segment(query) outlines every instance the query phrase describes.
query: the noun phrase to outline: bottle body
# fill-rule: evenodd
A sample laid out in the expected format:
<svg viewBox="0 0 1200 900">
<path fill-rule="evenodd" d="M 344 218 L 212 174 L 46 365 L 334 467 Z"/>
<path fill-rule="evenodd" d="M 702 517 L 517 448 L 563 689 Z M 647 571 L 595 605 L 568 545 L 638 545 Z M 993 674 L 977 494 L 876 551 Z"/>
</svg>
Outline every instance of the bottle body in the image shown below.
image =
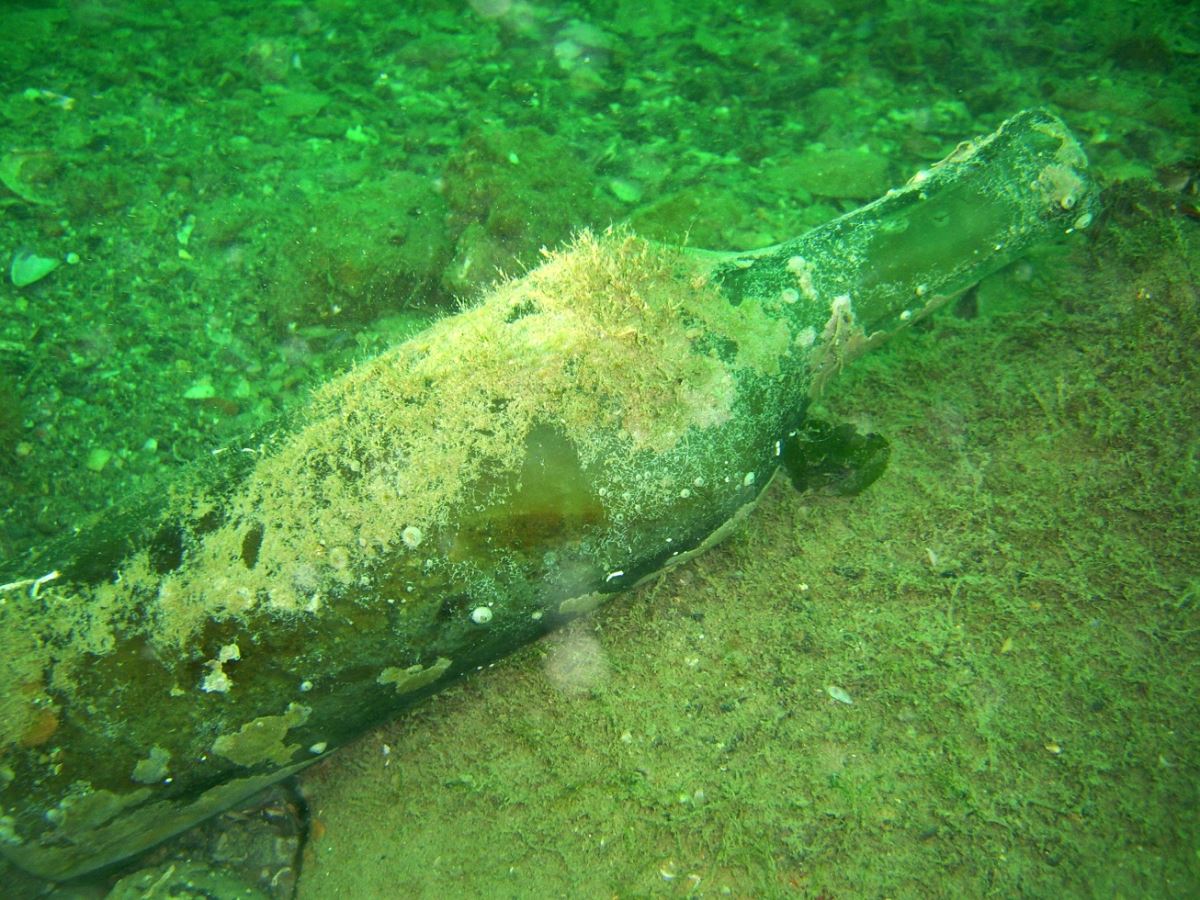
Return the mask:
<svg viewBox="0 0 1200 900">
<path fill-rule="evenodd" d="M 152 502 L 42 557 L 44 568 L 4 595 L 5 689 L 0 777 L 0 848 L 18 864 L 53 879 L 74 876 L 128 856 L 306 766 L 362 730 L 570 618 L 711 546 L 744 518 L 778 466 L 784 442 L 832 375 L 859 353 L 1017 255 L 1026 244 L 1079 225 L 1091 201 L 1079 148 L 1053 116 L 1027 112 L 913 184 L 795 241 L 751 254 L 689 253 L 652 246 L 628 234 L 584 235 L 523 278 L 500 285 L 485 300 L 325 385 L 295 421 L 250 447 L 225 450 L 214 471 L 197 470 Z"/>
</svg>

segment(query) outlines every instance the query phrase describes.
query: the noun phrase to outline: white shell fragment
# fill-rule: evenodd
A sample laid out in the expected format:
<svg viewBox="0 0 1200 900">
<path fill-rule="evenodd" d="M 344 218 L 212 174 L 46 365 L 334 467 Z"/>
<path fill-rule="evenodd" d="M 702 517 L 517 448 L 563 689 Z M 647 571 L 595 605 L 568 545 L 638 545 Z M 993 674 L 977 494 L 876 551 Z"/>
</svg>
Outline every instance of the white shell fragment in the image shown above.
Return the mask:
<svg viewBox="0 0 1200 900">
<path fill-rule="evenodd" d="M 10 269 L 10 278 L 15 287 L 23 287 L 34 283 L 45 277 L 60 266 L 62 261 L 57 258 L 39 256 L 31 251 L 20 249 L 14 253 Z"/>
<path fill-rule="evenodd" d="M 840 687 L 835 685 L 826 686 L 826 691 L 831 698 L 836 701 L 848 705 L 852 705 L 853 701 L 852 697 L 847 691 Z"/>
<path fill-rule="evenodd" d="M 480 625 L 485 625 L 491 621 L 493 617 L 493 612 L 489 607 L 483 606 L 479 606 L 472 610 L 470 614 L 471 620 Z"/>
</svg>

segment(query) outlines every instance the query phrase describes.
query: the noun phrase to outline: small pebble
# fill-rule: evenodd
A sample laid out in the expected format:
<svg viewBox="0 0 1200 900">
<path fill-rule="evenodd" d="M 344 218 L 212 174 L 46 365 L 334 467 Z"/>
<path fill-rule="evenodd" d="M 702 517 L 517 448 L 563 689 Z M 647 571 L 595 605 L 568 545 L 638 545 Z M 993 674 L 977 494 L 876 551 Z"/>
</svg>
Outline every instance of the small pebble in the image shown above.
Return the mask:
<svg viewBox="0 0 1200 900">
<path fill-rule="evenodd" d="M 615 197 L 623 203 L 631 204 L 639 202 L 643 195 L 643 190 L 637 183 L 623 179 L 612 179 L 609 183 L 609 188 Z"/>
<path fill-rule="evenodd" d="M 112 451 L 105 448 L 96 447 L 90 450 L 86 459 L 85 464 L 88 469 L 94 472 L 100 472 L 105 468 L 112 456 Z"/>
<path fill-rule="evenodd" d="M 183 395 L 185 399 L 194 400 L 204 400 L 213 398 L 216 394 L 216 390 L 210 378 L 206 376 L 195 383 L 186 390 Z"/>
</svg>

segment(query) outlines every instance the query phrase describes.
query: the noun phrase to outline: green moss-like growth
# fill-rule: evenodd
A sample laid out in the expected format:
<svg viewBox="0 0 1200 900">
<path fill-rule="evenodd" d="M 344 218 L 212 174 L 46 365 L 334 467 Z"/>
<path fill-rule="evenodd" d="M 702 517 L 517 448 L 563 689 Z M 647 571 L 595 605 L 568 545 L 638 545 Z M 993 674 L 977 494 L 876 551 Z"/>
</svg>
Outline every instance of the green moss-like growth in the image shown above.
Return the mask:
<svg viewBox="0 0 1200 900">
<path fill-rule="evenodd" d="M 0 372 L 0 459 L 11 459 L 20 433 L 23 414 L 22 399 L 16 379 L 4 372 Z"/>
</svg>

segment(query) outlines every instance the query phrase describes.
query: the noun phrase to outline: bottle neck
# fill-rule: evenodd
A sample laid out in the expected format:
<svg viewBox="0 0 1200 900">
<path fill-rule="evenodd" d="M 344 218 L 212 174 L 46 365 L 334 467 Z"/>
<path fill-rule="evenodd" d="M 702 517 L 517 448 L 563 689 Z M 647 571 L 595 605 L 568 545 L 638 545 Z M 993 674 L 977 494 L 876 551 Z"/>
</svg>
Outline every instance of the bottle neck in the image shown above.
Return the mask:
<svg viewBox="0 0 1200 900">
<path fill-rule="evenodd" d="M 1020 112 L 986 137 L 959 145 L 948 157 L 871 203 L 787 242 L 747 253 L 701 253 L 698 262 L 734 305 L 750 301 L 781 307 L 799 344 L 835 344 L 837 367 L 1014 260 L 1033 244 L 1088 226 L 1095 214 L 1097 193 L 1086 172 L 1087 160 L 1061 119 L 1042 109 Z"/>
</svg>

